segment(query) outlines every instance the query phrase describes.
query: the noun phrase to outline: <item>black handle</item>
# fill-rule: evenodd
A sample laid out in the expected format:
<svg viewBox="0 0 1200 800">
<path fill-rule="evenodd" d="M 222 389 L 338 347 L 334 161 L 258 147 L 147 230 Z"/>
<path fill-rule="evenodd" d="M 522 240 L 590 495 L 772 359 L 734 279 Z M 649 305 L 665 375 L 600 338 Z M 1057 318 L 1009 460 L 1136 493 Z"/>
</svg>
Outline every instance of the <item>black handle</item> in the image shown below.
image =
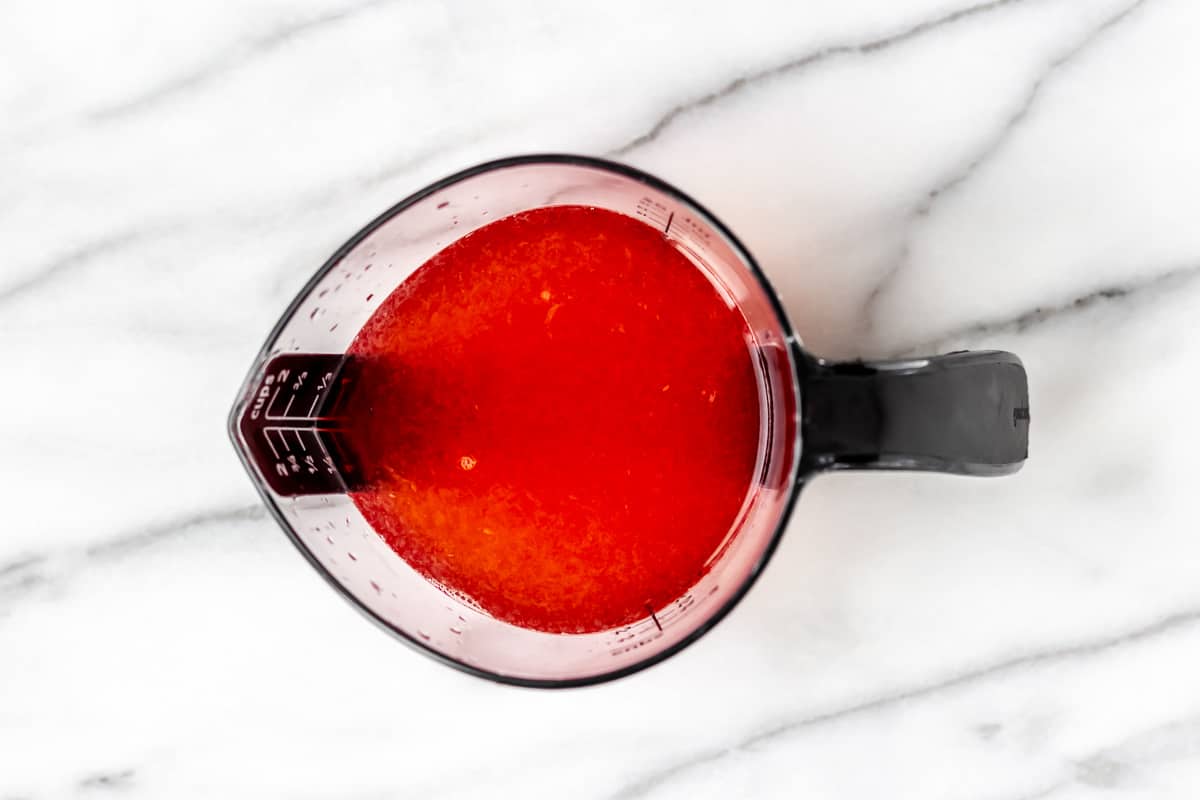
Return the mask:
<svg viewBox="0 0 1200 800">
<path fill-rule="evenodd" d="M 836 469 L 879 469 L 935 471 L 969 475 L 1006 475 L 1019 469 L 1027 455 L 1029 415 L 1027 377 L 1019 357 L 1000 351 L 962 351 L 946 355 L 901 361 L 829 363 L 801 352 L 802 406 L 802 466 L 809 471 Z"/>
</svg>

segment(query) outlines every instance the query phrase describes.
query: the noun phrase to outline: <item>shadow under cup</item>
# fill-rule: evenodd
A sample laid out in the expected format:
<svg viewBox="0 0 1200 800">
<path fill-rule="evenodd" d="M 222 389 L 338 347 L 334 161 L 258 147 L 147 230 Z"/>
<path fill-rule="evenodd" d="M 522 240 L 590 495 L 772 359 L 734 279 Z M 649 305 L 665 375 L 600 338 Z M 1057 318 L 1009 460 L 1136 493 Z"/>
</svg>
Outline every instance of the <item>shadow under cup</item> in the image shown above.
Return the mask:
<svg viewBox="0 0 1200 800">
<path fill-rule="evenodd" d="M 622 676 L 674 654 L 714 625 L 745 593 L 773 550 L 799 488 L 798 369 L 795 336 L 776 298 L 749 254 L 717 220 L 680 192 L 650 176 L 620 165 L 572 156 L 533 156 L 497 161 L 458 173 L 404 200 L 364 228 L 324 265 L 283 315 L 254 364 L 228 419 L 235 447 L 268 506 L 298 548 L 335 589 L 385 629 L 438 658 L 467 671 L 504 682 L 543 687 L 582 685 Z M 354 337 L 388 295 L 433 255 L 479 227 L 517 212 L 560 205 L 584 205 L 616 212 L 660 231 L 707 276 L 721 294 L 742 312 L 748 326 L 747 343 L 759 390 L 760 423 L 756 473 L 738 515 L 706 573 L 686 593 L 632 624 L 593 634 L 554 634 L 518 627 L 498 620 L 413 570 L 378 536 L 346 493 L 344 470 L 352 457 L 343 450 L 329 409 L 339 381 L 347 380 L 343 358 Z"/>
</svg>

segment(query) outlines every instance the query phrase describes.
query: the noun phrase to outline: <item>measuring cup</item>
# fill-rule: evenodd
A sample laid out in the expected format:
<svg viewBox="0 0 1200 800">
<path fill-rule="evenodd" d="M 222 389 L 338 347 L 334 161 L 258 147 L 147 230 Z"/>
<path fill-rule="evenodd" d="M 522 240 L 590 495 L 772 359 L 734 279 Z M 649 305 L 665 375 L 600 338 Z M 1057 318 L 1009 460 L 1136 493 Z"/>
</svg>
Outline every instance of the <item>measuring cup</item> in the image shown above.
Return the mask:
<svg viewBox="0 0 1200 800">
<path fill-rule="evenodd" d="M 464 170 L 413 194 L 368 224 L 326 262 L 281 317 L 253 365 L 229 417 L 229 431 L 240 457 L 269 509 L 297 548 L 336 591 L 386 631 L 430 655 L 467 672 L 506 683 L 538 687 L 578 686 L 617 678 L 663 660 L 702 636 L 733 608 L 765 567 L 804 484 L 822 471 L 846 469 L 928 470 L 968 475 L 1000 475 L 1016 471 L 1026 457 L 1029 416 L 1025 373 L 1017 356 L 1000 352 L 965 352 L 903 361 L 829 363 L 806 352 L 755 260 L 726 227 L 689 197 L 661 180 L 627 166 L 577 155 L 536 155 L 499 160 Z M 384 299 L 432 255 L 487 223 L 521 211 L 553 205 L 583 205 L 614 211 L 657 229 L 735 302 L 745 319 L 760 396 L 760 432 L 756 476 L 724 548 L 710 568 L 686 593 L 632 624 L 601 632 L 565 635 L 526 629 L 492 618 L 471 602 L 426 580 L 396 554 L 369 525 L 346 493 L 360 481 L 352 447 L 342 434 L 341 401 L 355 380 L 355 362 L 345 354 L 353 338 Z"/>
</svg>

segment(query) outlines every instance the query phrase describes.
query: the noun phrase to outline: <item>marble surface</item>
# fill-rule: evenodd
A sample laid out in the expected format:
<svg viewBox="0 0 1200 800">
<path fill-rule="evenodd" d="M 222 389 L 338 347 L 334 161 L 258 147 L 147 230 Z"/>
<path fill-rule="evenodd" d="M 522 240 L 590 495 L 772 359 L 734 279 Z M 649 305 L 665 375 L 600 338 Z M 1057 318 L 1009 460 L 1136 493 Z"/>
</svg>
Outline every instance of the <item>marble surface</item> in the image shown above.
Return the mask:
<svg viewBox="0 0 1200 800">
<path fill-rule="evenodd" d="M 134 798 L 858 798 L 977 800 L 1200 797 L 1200 527 L 1195 518 L 1200 301 L 1199 4 L 1182 0 L 930 0 L 731 4 L 261 0 L 242 2 L 9 0 L 0 6 L 0 344 L 5 389 L 0 395 L 0 799 L 118 796 Z M 547 149 L 613 155 L 676 182 L 729 222 L 766 267 L 810 349 L 829 356 L 881 356 L 969 347 L 1009 348 L 1025 358 L 1032 384 L 1032 459 L 1018 476 L 990 481 L 904 474 L 827 476 L 807 489 L 780 551 L 754 592 L 709 637 L 665 664 L 611 685 L 556 693 L 505 688 L 453 672 L 388 640 L 327 589 L 265 516 L 223 433 L 224 416 L 248 365 L 279 311 L 331 251 L 376 212 L 435 178 L 489 157 Z"/>
</svg>

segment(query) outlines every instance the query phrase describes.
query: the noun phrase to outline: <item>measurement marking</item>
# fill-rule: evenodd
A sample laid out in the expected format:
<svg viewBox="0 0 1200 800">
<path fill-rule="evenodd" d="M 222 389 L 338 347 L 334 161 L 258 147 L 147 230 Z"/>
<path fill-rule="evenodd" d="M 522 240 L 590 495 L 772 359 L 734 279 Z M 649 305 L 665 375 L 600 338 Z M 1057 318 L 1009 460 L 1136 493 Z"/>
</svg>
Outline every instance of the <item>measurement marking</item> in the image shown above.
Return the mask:
<svg viewBox="0 0 1200 800">
<path fill-rule="evenodd" d="M 263 433 L 270 448 L 275 458 L 278 460 L 279 456 L 278 452 L 270 438 L 270 429 L 264 428 Z"/>
<path fill-rule="evenodd" d="M 282 416 L 286 418 L 289 415 L 290 409 L 295 400 L 296 395 L 293 393 L 286 405 Z"/>
<path fill-rule="evenodd" d="M 664 234 L 668 234 L 670 229 L 673 221 L 674 213 L 675 212 L 671 212 L 669 216 L 664 230 Z"/>
<path fill-rule="evenodd" d="M 663 632 L 663 628 L 658 619 L 655 613 L 651 610 L 650 616 L 653 621 L 659 632 Z"/>
<path fill-rule="evenodd" d="M 300 447 L 303 452 L 307 452 L 307 448 L 304 444 L 303 438 L 301 434 L 300 429 L 296 429 L 294 432 Z"/>
<path fill-rule="evenodd" d="M 310 419 L 314 416 L 316 407 L 321 398 L 321 394 L 322 393 L 318 392 L 313 401 L 307 415 Z"/>
<path fill-rule="evenodd" d="M 270 411 L 274 404 L 280 389 L 277 387 L 268 402 L 266 408 L 267 410 L 264 417 L 269 420 L 278 418 L 277 416 L 273 416 Z"/>
<path fill-rule="evenodd" d="M 281 444 L 286 452 L 291 452 L 290 447 L 287 442 L 284 434 L 281 429 L 279 432 Z"/>
</svg>

